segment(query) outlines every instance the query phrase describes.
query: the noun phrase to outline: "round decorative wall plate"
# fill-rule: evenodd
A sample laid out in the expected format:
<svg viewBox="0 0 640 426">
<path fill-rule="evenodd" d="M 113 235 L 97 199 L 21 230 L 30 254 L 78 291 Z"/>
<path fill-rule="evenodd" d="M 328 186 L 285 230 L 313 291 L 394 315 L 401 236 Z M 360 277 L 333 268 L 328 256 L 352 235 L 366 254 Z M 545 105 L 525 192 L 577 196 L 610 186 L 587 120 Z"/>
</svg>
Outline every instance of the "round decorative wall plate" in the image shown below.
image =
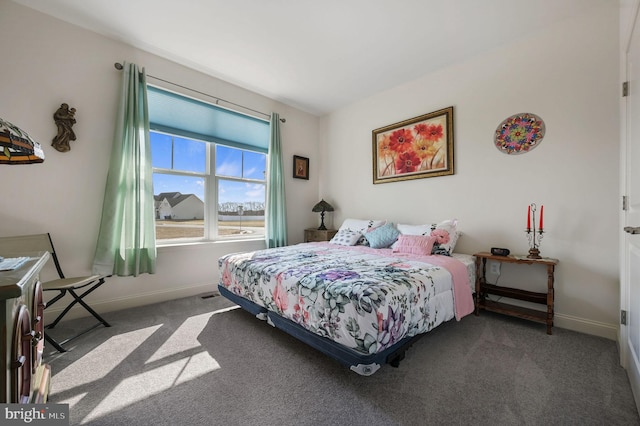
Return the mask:
<svg viewBox="0 0 640 426">
<path fill-rule="evenodd" d="M 530 113 L 521 113 L 510 116 L 499 124 L 495 132 L 494 142 L 496 147 L 502 152 L 508 154 L 522 154 L 530 151 L 539 145 L 545 134 L 545 125 L 542 119 L 537 115 Z"/>
</svg>

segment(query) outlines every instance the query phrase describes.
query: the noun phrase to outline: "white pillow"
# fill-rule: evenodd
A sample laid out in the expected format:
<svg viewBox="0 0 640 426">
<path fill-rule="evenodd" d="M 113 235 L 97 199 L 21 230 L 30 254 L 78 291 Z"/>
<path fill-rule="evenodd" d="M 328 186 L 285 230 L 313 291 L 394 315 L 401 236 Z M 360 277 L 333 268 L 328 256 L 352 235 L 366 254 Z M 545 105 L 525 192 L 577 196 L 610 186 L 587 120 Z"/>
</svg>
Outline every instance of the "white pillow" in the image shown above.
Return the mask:
<svg viewBox="0 0 640 426">
<path fill-rule="evenodd" d="M 404 235 L 430 235 L 432 227 L 432 224 L 418 225 L 397 224 L 397 229 Z"/>
<path fill-rule="evenodd" d="M 384 220 L 369 220 L 355 219 L 349 218 L 345 219 L 341 226 L 340 225 L 339 231 L 343 230 L 348 229 L 359 232 L 362 234 L 368 229 L 377 227 L 385 224 L 387 222 Z"/>
</svg>

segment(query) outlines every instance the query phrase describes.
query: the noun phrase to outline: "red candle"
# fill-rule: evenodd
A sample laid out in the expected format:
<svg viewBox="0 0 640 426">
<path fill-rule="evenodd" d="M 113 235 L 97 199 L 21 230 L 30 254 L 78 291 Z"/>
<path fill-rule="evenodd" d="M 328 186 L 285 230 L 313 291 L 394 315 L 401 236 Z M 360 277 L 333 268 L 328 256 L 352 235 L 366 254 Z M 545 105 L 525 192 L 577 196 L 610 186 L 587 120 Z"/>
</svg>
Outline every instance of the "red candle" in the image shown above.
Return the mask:
<svg viewBox="0 0 640 426">
<path fill-rule="evenodd" d="M 539 227 L 541 232 L 543 229 L 543 213 L 544 207 L 542 204 L 540 211 L 540 225 Z"/>
<path fill-rule="evenodd" d="M 529 204 L 528 208 L 527 221 L 527 229 L 528 231 L 531 227 L 531 207 Z"/>
</svg>

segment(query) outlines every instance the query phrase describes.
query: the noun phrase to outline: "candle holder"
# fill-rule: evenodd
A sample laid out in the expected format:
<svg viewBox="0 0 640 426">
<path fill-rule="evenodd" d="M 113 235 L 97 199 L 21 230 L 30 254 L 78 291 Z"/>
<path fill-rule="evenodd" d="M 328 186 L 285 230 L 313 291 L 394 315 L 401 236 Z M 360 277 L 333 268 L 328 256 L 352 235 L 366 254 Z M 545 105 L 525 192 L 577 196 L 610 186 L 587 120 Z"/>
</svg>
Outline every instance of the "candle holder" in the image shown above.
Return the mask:
<svg viewBox="0 0 640 426">
<path fill-rule="evenodd" d="M 535 203 L 532 203 L 529 207 L 529 212 L 527 224 L 528 226 L 526 230 L 528 240 L 530 248 L 527 258 L 536 259 L 541 259 L 539 247 L 541 241 L 543 237 L 544 232 L 542 226 L 540 229 L 536 229 L 536 211 L 537 207 Z M 532 224 L 532 228 L 530 220 L 531 217 L 533 219 Z"/>
</svg>

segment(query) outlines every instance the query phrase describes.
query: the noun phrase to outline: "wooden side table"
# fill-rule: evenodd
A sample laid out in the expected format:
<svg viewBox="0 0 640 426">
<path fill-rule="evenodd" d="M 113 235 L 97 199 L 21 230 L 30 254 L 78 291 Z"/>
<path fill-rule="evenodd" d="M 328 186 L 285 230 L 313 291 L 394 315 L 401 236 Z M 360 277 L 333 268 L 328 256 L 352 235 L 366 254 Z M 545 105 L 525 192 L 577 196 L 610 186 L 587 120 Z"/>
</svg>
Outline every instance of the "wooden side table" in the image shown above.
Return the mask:
<svg viewBox="0 0 640 426">
<path fill-rule="evenodd" d="M 304 242 L 317 242 L 330 241 L 337 232 L 337 230 L 331 229 L 324 230 L 320 230 L 313 228 L 305 229 Z"/>
<path fill-rule="evenodd" d="M 481 309 L 496 312 L 546 324 L 547 328 L 547 334 L 551 335 L 552 331 L 554 312 L 554 275 L 555 267 L 559 261 L 551 258 L 530 259 L 525 256 L 499 256 L 486 252 L 479 252 L 474 255 L 476 259 L 476 305 L 475 314 L 479 315 Z M 520 265 L 542 265 L 547 267 L 547 293 L 541 293 L 494 285 L 486 282 L 486 264 L 487 260 Z M 546 312 L 493 301 L 486 299 L 487 294 L 491 294 L 546 305 Z"/>
</svg>

